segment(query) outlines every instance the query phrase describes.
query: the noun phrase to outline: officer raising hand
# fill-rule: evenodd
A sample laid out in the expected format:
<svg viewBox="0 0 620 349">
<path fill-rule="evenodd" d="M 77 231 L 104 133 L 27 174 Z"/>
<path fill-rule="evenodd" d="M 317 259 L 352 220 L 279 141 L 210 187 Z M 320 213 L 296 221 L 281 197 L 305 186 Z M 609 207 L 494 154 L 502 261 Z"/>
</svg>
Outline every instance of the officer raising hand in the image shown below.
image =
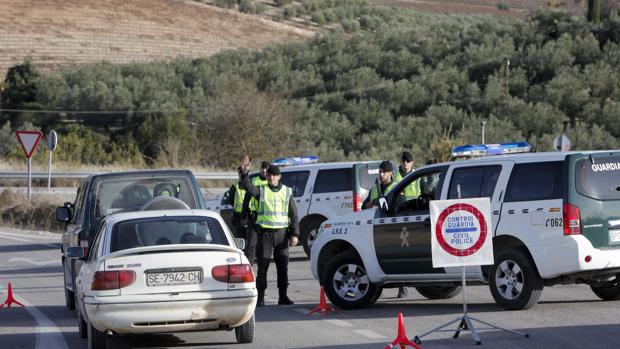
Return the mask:
<svg viewBox="0 0 620 349">
<path fill-rule="evenodd" d="M 255 198 L 258 202 L 255 227 L 257 234 L 257 260 L 258 268 L 257 285 L 258 295 L 257 306 L 265 306 L 264 297 L 267 286 L 267 273 L 272 253 L 277 268 L 277 286 L 279 290 L 278 305 L 289 305 L 294 303 L 287 297 L 288 276 L 289 245 L 297 245 L 299 233 L 296 208 L 292 195 L 292 189 L 280 183 L 281 176 L 280 169 L 274 165 L 270 165 L 267 169 L 267 185 L 256 187 L 249 178 L 248 173 L 250 166 L 250 159 L 246 154 L 241 163 L 241 185 L 251 197 Z"/>
</svg>

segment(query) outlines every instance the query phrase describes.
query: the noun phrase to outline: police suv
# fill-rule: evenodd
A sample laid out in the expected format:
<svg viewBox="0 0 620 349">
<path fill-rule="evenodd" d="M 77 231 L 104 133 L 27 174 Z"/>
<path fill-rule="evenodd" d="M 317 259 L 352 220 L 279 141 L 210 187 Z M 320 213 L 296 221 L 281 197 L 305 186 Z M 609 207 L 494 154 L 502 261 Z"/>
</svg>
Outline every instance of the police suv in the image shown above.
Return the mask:
<svg viewBox="0 0 620 349">
<path fill-rule="evenodd" d="M 310 256 L 310 250 L 322 221 L 361 210 L 362 203 L 377 179 L 380 161 L 316 163 L 296 164 L 300 162 L 282 160 L 298 158 L 284 158 L 274 160 L 273 164 L 284 165 L 281 169 L 281 183 L 292 188 L 298 214 L 300 233 L 300 240 L 307 255 Z M 232 214 L 232 206 L 225 197 L 207 201 L 207 209 L 218 211 L 226 221 L 230 222 Z M 252 173 L 251 178 L 259 173 Z"/>
<path fill-rule="evenodd" d="M 430 299 L 444 299 L 460 293 L 461 267 L 432 268 L 429 200 L 458 199 L 457 187 L 462 198 L 490 197 L 495 264 L 490 266 L 473 266 L 465 268 L 468 284 L 488 283 L 494 300 L 505 310 L 528 309 L 538 302 L 544 286 L 584 283 L 589 285 L 594 293 L 603 300 L 620 300 L 620 151 L 588 151 L 510 154 L 529 150 L 527 143 L 520 142 L 488 147 L 484 145 L 457 147 L 452 155 L 485 155 L 492 151 L 501 155 L 430 165 L 419 169 L 406 177 L 385 196 L 381 206 L 329 220 L 323 223 L 311 252 L 312 275 L 322 284 L 329 299 L 340 308 L 350 309 L 371 305 L 379 298 L 383 288 L 395 287 L 403 283 L 416 287 L 420 294 Z M 401 193 L 414 180 L 420 180 L 422 195 L 405 202 Z"/>
</svg>

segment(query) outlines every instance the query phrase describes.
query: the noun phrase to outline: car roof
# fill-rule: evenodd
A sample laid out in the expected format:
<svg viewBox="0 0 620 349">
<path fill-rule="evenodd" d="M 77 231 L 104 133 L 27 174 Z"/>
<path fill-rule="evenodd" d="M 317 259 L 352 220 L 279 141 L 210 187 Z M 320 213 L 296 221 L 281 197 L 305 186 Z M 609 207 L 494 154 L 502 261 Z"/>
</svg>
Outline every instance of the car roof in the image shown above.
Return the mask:
<svg viewBox="0 0 620 349">
<path fill-rule="evenodd" d="M 431 168 L 437 166 L 443 166 L 457 164 L 486 164 L 493 163 L 504 160 L 513 161 L 516 163 L 527 163 L 553 161 L 561 161 L 565 159 L 567 155 L 580 154 L 592 154 L 610 152 L 614 152 L 614 150 L 592 150 L 588 151 L 552 152 L 534 152 L 513 154 L 488 156 L 463 160 L 457 160 L 423 166 L 425 168 Z"/>
<path fill-rule="evenodd" d="M 190 216 L 218 218 L 219 214 L 209 210 L 203 209 L 194 209 L 190 210 L 184 209 L 170 209 L 166 210 L 151 210 L 137 211 L 113 213 L 106 216 L 105 219 L 109 224 L 115 224 L 122 221 L 136 219 L 160 217 L 185 217 Z"/>
<path fill-rule="evenodd" d="M 301 170 L 320 169 L 343 168 L 347 168 L 351 167 L 356 164 L 364 164 L 377 163 L 377 164 L 381 162 L 381 160 L 375 160 L 377 161 L 370 160 L 372 161 L 359 161 L 337 162 L 333 162 L 315 163 L 299 165 L 283 166 L 280 168 L 282 172 L 289 171 Z"/>
<path fill-rule="evenodd" d="M 89 177 L 95 179 L 120 178 L 125 178 L 150 176 L 173 175 L 184 175 L 191 174 L 191 171 L 187 170 L 167 169 L 158 169 L 156 170 L 144 170 L 126 171 L 118 172 L 98 173 L 90 175 Z"/>
</svg>

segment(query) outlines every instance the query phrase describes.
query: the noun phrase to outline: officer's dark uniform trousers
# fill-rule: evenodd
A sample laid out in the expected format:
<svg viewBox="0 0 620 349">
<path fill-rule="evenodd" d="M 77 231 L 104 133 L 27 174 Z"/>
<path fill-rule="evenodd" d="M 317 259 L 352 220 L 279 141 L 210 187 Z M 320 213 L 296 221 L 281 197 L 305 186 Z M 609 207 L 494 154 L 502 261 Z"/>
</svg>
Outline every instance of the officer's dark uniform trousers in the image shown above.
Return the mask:
<svg viewBox="0 0 620 349">
<path fill-rule="evenodd" d="M 257 247 L 256 254 L 258 267 L 257 284 L 257 289 L 263 292 L 267 287 L 267 275 L 272 253 L 273 251 L 273 257 L 277 270 L 277 286 L 281 293 L 286 294 L 286 290 L 288 286 L 288 272 L 289 250 L 289 240 L 287 236 L 286 229 L 269 229 L 255 226 L 257 233 Z"/>
</svg>

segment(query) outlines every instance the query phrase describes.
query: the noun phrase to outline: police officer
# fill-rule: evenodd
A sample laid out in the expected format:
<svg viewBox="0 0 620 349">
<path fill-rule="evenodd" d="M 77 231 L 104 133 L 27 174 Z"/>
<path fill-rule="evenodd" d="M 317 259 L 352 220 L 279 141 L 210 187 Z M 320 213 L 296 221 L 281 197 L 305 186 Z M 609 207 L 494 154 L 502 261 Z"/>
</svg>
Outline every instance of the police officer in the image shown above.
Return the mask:
<svg viewBox="0 0 620 349">
<path fill-rule="evenodd" d="M 414 165 L 413 156 L 410 152 L 406 151 L 402 153 L 401 160 L 401 164 L 396 172 L 394 181 L 399 182 L 406 176 L 414 170 L 413 165 Z M 420 196 L 420 183 L 418 179 L 409 184 L 402 192 L 404 196 L 404 201 L 412 200 Z"/>
<path fill-rule="evenodd" d="M 241 215 L 246 222 L 245 238 L 247 243 L 246 246 L 245 253 L 251 264 L 255 264 L 256 254 L 257 236 L 254 228 L 256 219 L 256 212 L 258 208 L 258 201 L 249 195 L 245 195 L 243 202 Z M 270 165 L 270 163 L 266 161 L 262 161 L 261 163 L 259 175 L 252 178 L 252 184 L 257 187 L 267 185 L 267 170 Z"/>
<path fill-rule="evenodd" d="M 237 168 L 239 177 L 238 181 L 232 185 L 225 195 L 228 197 L 228 201 L 233 207 L 232 225 L 233 225 L 235 237 L 240 238 L 246 238 L 246 225 L 245 220 L 242 214 L 243 212 L 243 206 L 246 195 L 246 191 L 240 186 L 242 172 L 240 167 Z"/>
<path fill-rule="evenodd" d="M 288 274 L 289 244 L 293 246 L 298 243 L 299 231 L 297 221 L 297 215 L 295 203 L 292 196 L 292 189 L 280 183 L 281 175 L 279 168 L 272 164 L 266 170 L 268 184 L 258 187 L 252 184 L 247 175 L 249 168 L 249 158 L 245 156 L 241 165 L 243 173 L 241 184 L 250 196 L 258 201 L 258 206 L 255 227 L 257 235 L 257 260 L 258 268 L 257 285 L 258 295 L 257 306 L 265 306 L 264 297 L 267 286 L 267 274 L 272 253 L 277 268 L 277 284 L 279 292 L 278 305 L 290 305 L 294 302 L 287 296 L 288 280 Z"/>
<path fill-rule="evenodd" d="M 396 183 L 393 180 L 393 167 L 390 161 L 385 160 L 380 163 L 379 168 L 379 177 L 375 184 L 372 188 L 368 196 L 365 200 L 362 206 L 365 209 L 371 208 L 376 205 L 378 205 L 378 199 L 386 194 L 386 193 L 393 188 Z"/>
</svg>

